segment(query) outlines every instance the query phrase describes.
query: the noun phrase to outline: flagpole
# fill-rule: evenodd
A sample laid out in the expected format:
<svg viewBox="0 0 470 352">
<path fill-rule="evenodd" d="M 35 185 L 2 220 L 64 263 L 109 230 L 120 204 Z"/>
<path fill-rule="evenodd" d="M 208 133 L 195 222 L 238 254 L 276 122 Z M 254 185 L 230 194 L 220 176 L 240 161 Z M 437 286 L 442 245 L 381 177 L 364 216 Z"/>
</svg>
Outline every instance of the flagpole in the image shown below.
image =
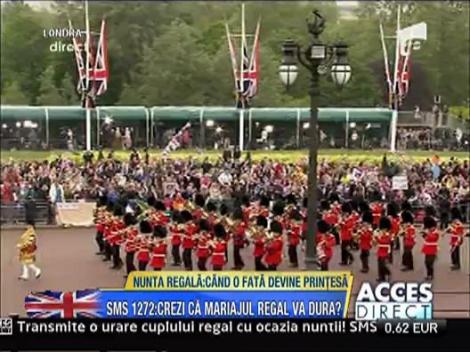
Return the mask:
<svg viewBox="0 0 470 352">
<path fill-rule="evenodd" d="M 86 57 L 86 62 L 85 71 L 86 77 L 84 97 L 85 101 L 86 121 L 86 150 L 91 152 L 91 113 L 89 103 L 88 91 L 89 89 L 89 59 L 90 54 L 89 50 L 90 46 L 90 32 L 89 21 L 88 6 L 88 2 L 89 1 L 85 0 L 85 15 L 86 37 L 85 49 Z"/>
<path fill-rule="evenodd" d="M 245 53 L 244 49 L 245 43 L 245 5 L 246 4 L 242 3 L 241 14 L 241 45 L 240 58 L 241 56 L 240 65 L 240 76 L 239 83 L 240 81 L 239 93 L 239 97 L 241 104 L 241 108 L 239 114 L 239 147 L 240 151 L 244 151 L 244 112 L 245 104 L 243 95 L 244 89 L 244 57 Z"/>
<path fill-rule="evenodd" d="M 398 4 L 397 17 L 396 42 L 395 53 L 394 79 L 393 83 L 392 102 L 392 117 L 390 129 L 390 152 L 396 152 L 396 137 L 397 131 L 398 109 L 398 91 L 397 87 L 398 81 L 398 69 L 400 53 L 400 42 L 399 38 L 400 26 L 400 20 L 401 6 Z"/>
</svg>

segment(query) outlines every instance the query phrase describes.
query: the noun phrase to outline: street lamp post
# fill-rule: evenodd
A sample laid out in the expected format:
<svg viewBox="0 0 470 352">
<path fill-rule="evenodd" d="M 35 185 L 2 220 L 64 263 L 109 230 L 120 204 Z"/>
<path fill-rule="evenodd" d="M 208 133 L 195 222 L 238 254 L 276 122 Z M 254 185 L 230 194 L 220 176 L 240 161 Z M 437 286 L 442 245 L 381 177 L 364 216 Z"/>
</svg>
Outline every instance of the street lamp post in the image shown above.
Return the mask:
<svg viewBox="0 0 470 352">
<path fill-rule="evenodd" d="M 319 38 L 325 27 L 325 20 L 318 11 L 314 10 L 312 19 L 307 20 L 308 31 L 312 36 L 311 44 L 302 49 L 295 41 L 289 39 L 284 42 L 282 47 L 283 55 L 283 60 L 279 70 L 280 79 L 287 88 L 294 83 L 298 75 L 297 60 L 310 72 L 310 112 L 309 135 L 310 142 L 309 149 L 308 188 L 307 223 L 307 232 L 305 262 L 306 268 L 311 270 L 315 269 L 316 257 L 316 234 L 318 203 L 317 170 L 318 148 L 318 99 L 320 95 L 319 78 L 330 70 L 333 81 L 340 87 L 344 86 L 349 80 L 351 75 L 351 69 L 348 62 L 347 55 L 348 46 L 342 42 L 331 46 L 323 44 Z"/>
</svg>

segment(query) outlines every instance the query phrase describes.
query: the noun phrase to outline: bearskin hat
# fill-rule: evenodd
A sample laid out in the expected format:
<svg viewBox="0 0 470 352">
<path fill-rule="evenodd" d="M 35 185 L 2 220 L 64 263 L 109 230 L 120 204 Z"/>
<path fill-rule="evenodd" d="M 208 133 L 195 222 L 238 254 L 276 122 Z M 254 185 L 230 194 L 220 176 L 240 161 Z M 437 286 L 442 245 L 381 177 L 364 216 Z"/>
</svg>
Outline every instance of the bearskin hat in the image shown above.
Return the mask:
<svg viewBox="0 0 470 352">
<path fill-rule="evenodd" d="M 188 222 L 192 220 L 192 218 L 193 218 L 191 213 L 187 210 L 183 210 L 181 213 L 181 216 L 184 221 L 184 222 Z"/>
<path fill-rule="evenodd" d="M 205 201 L 204 197 L 203 195 L 198 193 L 198 194 L 195 195 L 195 202 L 196 206 L 200 207 L 204 207 Z"/>
<path fill-rule="evenodd" d="M 321 201 L 320 205 L 322 210 L 326 211 L 330 209 L 330 204 L 327 199 L 326 201 L 325 199 Z"/>
<path fill-rule="evenodd" d="M 387 217 L 382 217 L 380 220 L 379 225 L 379 229 L 384 230 L 390 230 L 391 228 L 391 222 L 389 218 Z"/>
<path fill-rule="evenodd" d="M 105 196 L 100 196 L 99 198 L 98 196 L 97 203 L 97 207 L 99 207 L 106 206 L 107 204 L 107 197 Z"/>
<path fill-rule="evenodd" d="M 243 218 L 243 212 L 241 208 L 240 207 L 236 207 L 238 208 L 235 208 L 233 212 L 232 217 L 235 220 L 242 220 Z"/>
<path fill-rule="evenodd" d="M 158 225 L 154 227 L 153 232 L 153 237 L 160 238 L 165 238 L 167 235 L 167 230 L 164 226 Z"/>
<path fill-rule="evenodd" d="M 340 200 L 339 195 L 335 192 L 334 192 L 330 194 L 329 199 L 329 200 L 331 203 L 336 202 L 340 202 Z"/>
<path fill-rule="evenodd" d="M 142 220 L 139 225 L 139 229 L 141 233 L 146 234 L 152 233 L 152 226 L 150 222 L 146 220 Z"/>
<path fill-rule="evenodd" d="M 349 202 L 351 207 L 351 211 L 356 211 L 360 208 L 357 206 L 359 206 L 358 202 L 354 200 L 353 200 Z"/>
<path fill-rule="evenodd" d="M 154 207 L 156 202 L 156 198 L 152 195 L 148 197 L 147 200 L 147 204 L 150 206 Z"/>
<path fill-rule="evenodd" d="M 282 234 L 282 227 L 281 223 L 277 221 L 273 221 L 270 225 L 270 231 L 278 234 Z"/>
<path fill-rule="evenodd" d="M 304 197 L 302 200 L 302 206 L 303 208 L 307 208 L 308 206 L 308 197 Z"/>
<path fill-rule="evenodd" d="M 412 211 L 412 209 L 411 204 L 407 201 L 403 201 L 401 205 L 401 210 L 404 211 Z"/>
<path fill-rule="evenodd" d="M 286 202 L 289 204 L 296 204 L 297 202 L 297 200 L 294 194 L 289 194 L 286 198 Z"/>
<path fill-rule="evenodd" d="M 241 201 L 243 206 L 248 207 L 250 206 L 250 199 L 248 195 L 243 195 Z"/>
<path fill-rule="evenodd" d="M 114 203 L 108 200 L 106 206 L 106 210 L 109 212 L 113 212 L 114 208 Z"/>
<path fill-rule="evenodd" d="M 119 217 L 124 215 L 124 210 L 122 206 L 117 204 L 116 205 L 114 208 L 113 214 L 114 216 L 118 216 Z"/>
<path fill-rule="evenodd" d="M 210 225 L 207 219 L 200 219 L 198 225 L 200 230 L 203 231 L 209 231 L 210 229 Z"/>
<path fill-rule="evenodd" d="M 317 223 L 317 228 L 320 233 L 326 233 L 330 230 L 330 226 L 327 222 L 323 220 L 319 220 Z"/>
<path fill-rule="evenodd" d="M 229 210 L 227 205 L 223 203 L 222 203 L 219 208 L 220 215 L 222 215 L 223 216 L 228 214 Z"/>
<path fill-rule="evenodd" d="M 295 221 L 302 221 L 303 219 L 301 214 L 298 209 L 293 209 L 290 214 L 290 218 Z"/>
<path fill-rule="evenodd" d="M 398 211 L 396 203 L 392 202 L 388 204 L 387 205 L 387 215 L 390 216 L 394 217 L 398 216 Z"/>
<path fill-rule="evenodd" d="M 358 207 L 360 212 L 364 214 L 365 213 L 370 212 L 370 207 L 368 203 L 364 201 L 360 201 L 362 202 L 359 202 Z"/>
<path fill-rule="evenodd" d="M 166 209 L 166 208 L 163 202 L 159 200 L 156 200 L 154 204 L 155 209 L 159 211 L 165 211 Z"/>
<path fill-rule="evenodd" d="M 285 205 L 284 202 L 279 200 L 280 201 L 276 201 L 274 205 L 273 204 L 272 212 L 274 215 L 275 216 L 281 216 L 284 212 Z"/>
<path fill-rule="evenodd" d="M 270 201 L 270 199 L 268 197 L 264 196 L 262 196 L 260 200 L 260 206 L 267 207 L 269 207 Z"/>
<path fill-rule="evenodd" d="M 268 222 L 266 218 L 266 217 L 259 215 L 257 218 L 257 220 L 256 225 L 262 227 L 267 228 Z"/>
<path fill-rule="evenodd" d="M 344 203 L 341 207 L 342 212 L 347 213 L 351 213 L 352 211 L 352 207 L 350 203 L 348 202 L 349 203 Z"/>
<path fill-rule="evenodd" d="M 428 206 L 425 208 L 425 212 L 426 216 L 431 217 L 435 217 L 436 215 L 436 211 L 434 207 L 432 206 Z"/>
<path fill-rule="evenodd" d="M 172 214 L 172 221 L 175 222 L 179 222 L 179 220 L 181 217 L 181 213 L 178 211 L 173 211 Z"/>
<path fill-rule="evenodd" d="M 207 211 L 212 212 L 216 211 L 217 209 L 216 205 L 212 202 L 208 202 L 210 203 L 207 203 L 206 207 L 207 209 Z"/>
<path fill-rule="evenodd" d="M 453 220 L 457 220 L 462 221 L 462 218 L 460 210 L 456 207 L 452 207 L 454 208 L 451 208 L 451 219 Z"/>
<path fill-rule="evenodd" d="M 414 220 L 413 218 L 413 214 L 409 211 L 403 211 L 401 215 L 402 222 L 405 223 L 412 224 Z"/>
<path fill-rule="evenodd" d="M 214 234 L 216 238 L 224 238 L 226 236 L 226 232 L 224 226 L 222 224 L 218 223 L 214 225 Z"/>
<path fill-rule="evenodd" d="M 131 213 L 126 213 L 123 218 L 124 223 L 126 227 L 131 226 L 136 224 L 137 222 L 135 215 Z"/>
<path fill-rule="evenodd" d="M 437 223 L 435 219 L 431 216 L 426 216 L 423 220 L 423 224 L 425 229 L 429 229 L 433 228 L 437 226 Z"/>
<path fill-rule="evenodd" d="M 26 222 L 27 225 L 35 227 L 35 220 L 33 219 L 27 219 Z"/>
<path fill-rule="evenodd" d="M 363 213 L 362 218 L 362 222 L 370 224 L 373 224 L 373 215 L 371 211 L 367 211 Z"/>
</svg>

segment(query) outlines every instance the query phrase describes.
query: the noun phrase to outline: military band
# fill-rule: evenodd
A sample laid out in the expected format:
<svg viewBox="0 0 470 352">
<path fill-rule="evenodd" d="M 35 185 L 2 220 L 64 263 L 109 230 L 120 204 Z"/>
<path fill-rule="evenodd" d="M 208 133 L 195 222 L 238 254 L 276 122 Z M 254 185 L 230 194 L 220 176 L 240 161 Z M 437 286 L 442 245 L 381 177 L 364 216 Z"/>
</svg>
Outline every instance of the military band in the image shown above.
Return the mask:
<svg viewBox="0 0 470 352">
<path fill-rule="evenodd" d="M 95 212 L 97 253 L 103 255 L 105 260 L 113 260 L 113 269 L 118 269 L 123 265 L 120 255 L 121 246 L 125 253 L 125 262 L 127 275 L 135 270 L 163 270 L 169 266 L 181 266 L 188 271 L 193 270 L 193 258 L 196 258 L 196 266 L 199 271 L 228 269 L 240 270 L 245 267 L 242 253 L 251 247 L 255 271 L 276 270 L 286 260 L 290 267 L 297 268 L 299 252 L 305 249 L 307 215 L 303 209 L 289 200 L 287 205 L 282 200 L 274 202 L 263 196 L 258 202 L 250 202 L 246 197 L 231 212 L 225 205 L 217 206 L 197 193 L 193 201 L 179 198 L 175 208 L 167 209 L 161 200 L 152 199 L 146 207 L 136 209 L 138 216 L 131 213 L 124 214 L 121 206 L 100 205 Z M 328 270 L 330 261 L 335 251 L 341 251 L 341 265 L 351 266 L 357 249 L 362 273 L 368 273 L 370 269 L 369 261 L 370 253 L 375 248 L 378 267 L 378 281 L 391 280 L 391 271 L 389 266 L 393 264 L 393 251 L 401 251 L 401 271 L 414 271 L 413 249 L 416 243 L 417 230 L 410 205 L 406 202 L 399 207 L 395 202 L 385 206 L 377 201 L 371 204 L 347 202 L 341 205 L 337 200 L 330 201 L 322 200 L 319 219 L 317 223 L 316 250 L 318 267 L 322 270 Z M 427 281 L 434 278 L 434 265 L 438 252 L 438 239 L 444 235 L 449 235 L 452 270 L 460 269 L 460 249 L 465 233 L 460 214 L 456 208 L 452 209 L 452 220 L 445 232 L 438 230 L 434 209 L 427 208 L 424 220 L 423 244 L 421 251 L 424 256 Z M 228 247 L 232 245 L 233 267 L 227 269 Z"/>
</svg>

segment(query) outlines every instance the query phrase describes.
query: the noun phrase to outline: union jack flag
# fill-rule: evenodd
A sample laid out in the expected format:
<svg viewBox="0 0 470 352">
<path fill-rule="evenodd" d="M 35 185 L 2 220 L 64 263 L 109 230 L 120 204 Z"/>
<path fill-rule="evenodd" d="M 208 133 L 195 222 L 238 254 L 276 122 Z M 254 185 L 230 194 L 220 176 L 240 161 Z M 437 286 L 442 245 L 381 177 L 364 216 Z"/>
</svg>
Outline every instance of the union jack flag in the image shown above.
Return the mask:
<svg viewBox="0 0 470 352">
<path fill-rule="evenodd" d="M 25 309 L 28 317 L 33 318 L 95 318 L 100 317 L 99 310 L 99 305 L 98 301 L 100 293 L 98 290 L 89 289 L 87 290 L 81 290 L 70 292 L 51 291 L 37 292 L 33 292 L 25 297 Z"/>
</svg>

